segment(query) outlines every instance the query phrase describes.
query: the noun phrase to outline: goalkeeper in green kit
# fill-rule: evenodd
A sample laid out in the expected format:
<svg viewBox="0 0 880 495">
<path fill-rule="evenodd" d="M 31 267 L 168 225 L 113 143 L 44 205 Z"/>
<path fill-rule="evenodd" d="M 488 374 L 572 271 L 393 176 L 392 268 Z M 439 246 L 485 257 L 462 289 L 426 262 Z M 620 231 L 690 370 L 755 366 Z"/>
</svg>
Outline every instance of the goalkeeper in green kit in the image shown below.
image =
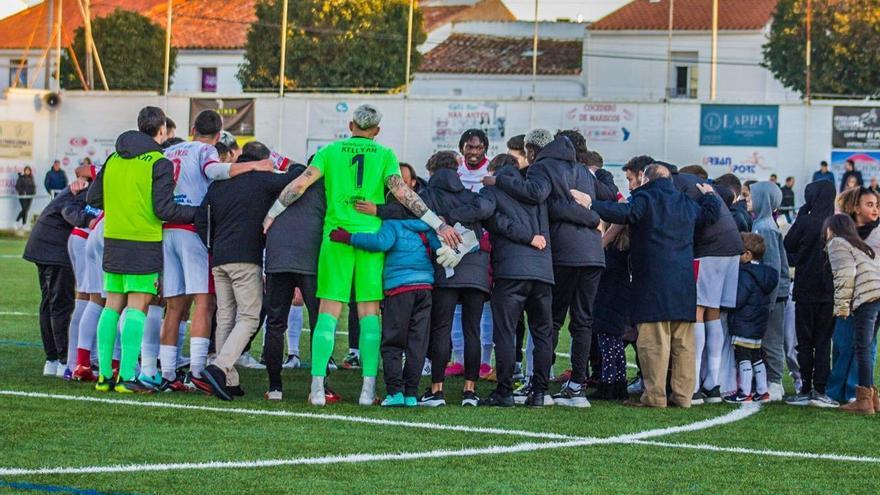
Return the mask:
<svg viewBox="0 0 880 495">
<path fill-rule="evenodd" d="M 385 254 L 359 250 L 346 243 L 332 241 L 333 231 L 340 228 L 352 233 L 376 233 L 382 225 L 379 218 L 355 211 L 357 201 L 368 201 L 384 205 L 385 187 L 409 210 L 437 231 L 438 237 L 453 249 L 461 242 L 460 234 L 427 208 L 421 198 L 405 184 L 400 175 L 399 163 L 393 151 L 373 141 L 380 130 L 381 113 L 372 105 L 362 105 L 355 109 L 349 128 L 353 137 L 330 144 L 319 151 L 309 167 L 284 189 L 264 220 L 264 228 L 267 232 L 276 217 L 300 197 L 317 179 L 324 178 L 327 205 L 322 243 L 318 263 L 318 295 L 320 307 L 312 342 L 312 381 L 309 402 L 317 406 L 325 405 L 324 380 L 328 363 L 333 351 L 337 321 L 343 305 L 349 302 L 353 282 L 360 320 L 360 352 L 362 361 L 363 385 L 359 401 L 360 405 L 373 405 L 375 398 L 375 382 L 378 370 L 381 335 L 379 308 L 383 295 L 382 275 Z"/>
</svg>

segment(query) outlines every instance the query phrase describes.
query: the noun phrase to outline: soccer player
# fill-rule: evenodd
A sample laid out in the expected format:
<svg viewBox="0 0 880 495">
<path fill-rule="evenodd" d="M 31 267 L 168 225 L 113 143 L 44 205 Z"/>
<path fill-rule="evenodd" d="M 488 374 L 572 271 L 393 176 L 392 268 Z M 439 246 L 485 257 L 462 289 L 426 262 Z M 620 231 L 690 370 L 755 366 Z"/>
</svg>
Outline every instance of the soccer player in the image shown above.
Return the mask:
<svg viewBox="0 0 880 495">
<path fill-rule="evenodd" d="M 179 328 L 184 315 L 194 300 L 195 306 L 192 316 L 190 348 L 190 373 L 187 381 L 195 388 L 210 393 L 210 384 L 200 379 L 206 363 L 210 342 L 210 334 L 215 304 L 210 278 L 208 253 L 191 222 L 169 222 L 164 225 L 163 246 L 164 261 L 163 274 L 163 296 L 166 300 L 166 313 L 162 329 L 159 355 L 162 368 L 162 379 L 174 381 L 176 377 L 177 352 Z M 197 115 L 191 131 L 193 139 L 165 149 L 165 157 L 173 163 L 175 180 L 174 201 L 182 206 L 197 206 L 201 204 L 212 180 L 223 180 L 250 171 L 273 171 L 273 163 L 267 160 L 238 163 L 220 163 L 215 145 L 220 139 L 223 124 L 221 116 L 215 110 L 204 110 Z M 155 376 L 153 383 L 158 386 L 162 380 Z"/>
<path fill-rule="evenodd" d="M 401 177 L 398 161 L 392 150 L 373 141 L 380 131 L 381 113 L 371 105 L 362 105 L 355 110 L 349 127 L 353 137 L 331 144 L 320 150 L 309 167 L 286 187 L 268 213 L 264 221 L 264 230 L 268 232 L 277 216 L 301 197 L 310 186 L 323 176 L 327 201 L 323 238 L 318 264 L 318 296 L 320 303 L 318 319 L 314 330 L 312 352 L 312 380 L 310 402 L 318 407 L 325 404 L 324 378 L 334 345 L 334 331 L 343 305 L 349 301 L 354 282 L 361 332 L 360 348 L 362 362 L 363 384 L 359 404 L 372 405 L 375 400 L 375 381 L 377 376 L 381 330 L 379 319 L 379 304 L 383 296 L 382 279 L 384 254 L 361 251 L 345 243 L 331 242 L 329 233 L 339 227 L 353 233 L 376 233 L 382 224 L 380 219 L 358 212 L 354 206 L 357 200 L 367 200 L 377 204 L 384 204 L 384 187 L 388 188 L 403 205 L 437 231 L 439 237 L 454 249 L 461 241 L 461 236 L 428 208 L 415 192 L 406 185 Z"/>
<path fill-rule="evenodd" d="M 116 152 L 110 156 L 89 190 L 88 201 L 90 205 L 105 211 L 104 288 L 107 293 L 107 301 L 98 324 L 99 372 L 96 390 L 106 392 L 112 388 L 121 393 L 145 393 L 153 389 L 137 380 L 136 371 L 148 305 L 157 292 L 159 272 L 162 266 L 162 222 L 192 223 L 197 208 L 177 204 L 174 200 L 174 165 L 163 156 L 160 144 L 166 139 L 166 116 L 160 108 L 147 106 L 138 113 L 138 131 L 126 131 L 116 141 Z M 118 324 L 123 309 L 126 313 L 121 333 L 122 351 L 118 382 L 112 383 L 112 357 Z"/>
</svg>

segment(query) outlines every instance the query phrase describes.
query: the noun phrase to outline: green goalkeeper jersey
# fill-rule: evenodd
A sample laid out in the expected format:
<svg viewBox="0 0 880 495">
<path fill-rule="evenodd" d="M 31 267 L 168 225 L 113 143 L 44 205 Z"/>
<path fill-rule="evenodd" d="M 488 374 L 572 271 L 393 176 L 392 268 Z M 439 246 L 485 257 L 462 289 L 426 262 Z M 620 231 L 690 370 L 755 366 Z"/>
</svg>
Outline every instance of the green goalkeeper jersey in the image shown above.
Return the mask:
<svg viewBox="0 0 880 495">
<path fill-rule="evenodd" d="M 377 143 L 371 139 L 360 137 L 353 137 L 330 144 L 318 151 L 310 165 L 322 171 L 324 177 L 327 206 L 324 227 L 326 233 L 340 226 L 353 233 L 378 231 L 382 222 L 378 217 L 357 212 L 354 206 L 356 201 L 364 200 L 379 204 L 385 204 L 385 181 L 389 176 L 400 175 L 399 163 L 393 151 Z"/>
</svg>

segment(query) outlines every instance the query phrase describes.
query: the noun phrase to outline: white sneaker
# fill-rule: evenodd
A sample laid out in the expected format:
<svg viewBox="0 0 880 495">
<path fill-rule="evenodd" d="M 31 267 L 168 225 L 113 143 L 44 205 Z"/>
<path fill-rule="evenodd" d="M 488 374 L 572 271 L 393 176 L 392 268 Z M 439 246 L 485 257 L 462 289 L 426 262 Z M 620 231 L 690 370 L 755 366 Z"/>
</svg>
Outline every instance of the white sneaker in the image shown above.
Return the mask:
<svg viewBox="0 0 880 495">
<path fill-rule="evenodd" d="M 426 359 L 425 362 L 421 375 L 424 377 L 431 376 L 432 374 L 432 365 L 430 360 Z"/>
<path fill-rule="evenodd" d="M 770 402 L 777 402 L 782 401 L 784 394 L 784 389 L 781 383 L 775 383 L 771 382 L 768 387 L 768 391 L 770 395 Z"/>
<path fill-rule="evenodd" d="M 61 367 L 59 361 L 55 360 L 53 361 L 46 361 L 44 366 L 43 373 L 44 376 L 57 376 L 57 370 Z"/>
<path fill-rule="evenodd" d="M 374 405 L 375 399 L 375 389 L 376 377 L 364 377 L 362 389 L 359 400 L 359 404 L 362 406 L 370 406 Z"/>
<path fill-rule="evenodd" d="M 298 355 L 293 354 L 288 357 L 286 361 L 282 366 L 283 369 L 295 369 L 300 367 L 300 360 Z"/>
<path fill-rule="evenodd" d="M 310 404 L 316 406 L 325 406 L 326 400 L 324 386 L 324 377 L 314 376 L 316 377 L 312 377 L 311 391 L 309 397 Z"/>
<path fill-rule="evenodd" d="M 64 378 L 64 375 L 67 368 L 67 365 L 59 362 L 56 369 L 56 374 L 55 376 L 59 378 Z"/>
<path fill-rule="evenodd" d="M 271 401 L 281 401 L 283 396 L 282 391 L 278 390 L 270 390 L 265 393 L 264 396 L 265 399 Z"/>
<path fill-rule="evenodd" d="M 265 365 L 261 364 L 260 362 L 253 358 L 249 352 L 244 352 L 236 361 L 236 365 L 246 368 L 255 369 L 266 369 Z"/>
</svg>

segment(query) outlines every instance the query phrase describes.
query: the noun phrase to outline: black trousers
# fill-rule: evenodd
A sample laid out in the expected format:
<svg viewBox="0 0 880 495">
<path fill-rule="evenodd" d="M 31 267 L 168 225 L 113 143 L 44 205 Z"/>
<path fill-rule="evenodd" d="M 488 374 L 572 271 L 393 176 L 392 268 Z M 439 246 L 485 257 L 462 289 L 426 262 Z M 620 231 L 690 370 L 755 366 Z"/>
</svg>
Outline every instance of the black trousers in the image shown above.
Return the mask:
<svg viewBox="0 0 880 495">
<path fill-rule="evenodd" d="M 525 325 L 524 318 L 521 316 L 517 324 L 516 333 L 516 362 L 521 363 L 523 362 L 524 355 L 523 352 L 523 346 L 525 339 Z"/>
<path fill-rule="evenodd" d="M 359 318 L 357 305 L 354 292 L 353 290 L 349 305 L 348 322 L 348 346 L 352 349 L 359 349 L 359 339 L 360 335 Z"/>
<path fill-rule="evenodd" d="M 513 373 L 515 365 L 515 337 L 517 325 L 525 309 L 528 320 L 528 328 L 534 343 L 534 371 L 531 383 L 533 390 L 537 392 L 547 392 L 548 378 L 553 353 L 552 340 L 553 323 L 552 310 L 553 286 L 546 283 L 524 280 L 496 279 L 491 298 L 491 305 L 493 313 L 493 341 L 495 346 L 497 383 L 496 392 L 505 397 L 511 395 L 513 390 Z"/>
<path fill-rule="evenodd" d="M 552 341 L 553 351 L 557 347 L 560 329 L 565 321 L 566 317 L 570 312 L 569 332 L 572 338 L 571 360 L 572 368 L 571 380 L 575 383 L 581 384 L 586 381 L 591 344 L 594 307 L 594 301 L 603 269 L 599 267 L 578 267 L 554 266 L 554 278 L 552 311 L 553 319 L 553 337 Z"/>
<path fill-rule="evenodd" d="M 381 350 L 384 377 L 387 393 L 392 395 L 402 392 L 407 396 L 416 396 L 423 366 L 428 347 L 432 301 L 431 290 L 419 290 L 393 295 L 385 298 L 382 316 L 382 333 Z M 405 352 L 405 364 L 401 361 Z"/>
<path fill-rule="evenodd" d="M 478 381 L 481 353 L 480 330 L 480 323 L 485 297 L 485 293 L 479 290 L 466 288 L 459 289 L 443 288 L 435 288 L 432 295 L 431 324 L 430 340 L 431 344 L 430 356 L 432 364 L 432 383 L 443 383 L 445 378 L 445 368 L 450 359 L 451 347 L 451 331 L 455 308 L 457 304 L 462 304 L 462 326 L 464 337 L 464 358 L 465 380 Z"/>
<path fill-rule="evenodd" d="M 26 225 L 27 223 L 27 216 L 33 200 L 31 198 L 23 199 L 19 199 L 21 210 L 16 218 L 16 221 L 20 221 Z"/>
<path fill-rule="evenodd" d="M 75 290 L 75 280 L 72 268 L 56 265 L 37 264 L 41 295 L 40 312 L 39 316 L 41 336 L 47 361 L 60 360 L 63 364 L 67 361 L 68 329 L 74 306 Z"/>
<path fill-rule="evenodd" d="M 831 347 L 831 338 L 835 323 L 832 303 L 814 303 L 796 302 L 795 307 L 795 323 L 798 342 L 796 348 L 798 361 L 803 382 L 802 393 L 808 393 L 814 389 L 820 393 L 825 393 L 827 381 L 830 371 Z"/>
<path fill-rule="evenodd" d="M 270 390 L 282 390 L 281 372 L 285 338 L 287 329 L 288 317 L 295 289 L 299 288 L 308 312 L 310 329 L 315 330 L 318 314 L 319 302 L 316 296 L 317 284 L 317 276 L 294 273 L 268 273 L 266 277 L 266 294 L 264 300 L 264 306 L 267 314 L 266 339 L 263 355 L 269 379 Z"/>
</svg>

